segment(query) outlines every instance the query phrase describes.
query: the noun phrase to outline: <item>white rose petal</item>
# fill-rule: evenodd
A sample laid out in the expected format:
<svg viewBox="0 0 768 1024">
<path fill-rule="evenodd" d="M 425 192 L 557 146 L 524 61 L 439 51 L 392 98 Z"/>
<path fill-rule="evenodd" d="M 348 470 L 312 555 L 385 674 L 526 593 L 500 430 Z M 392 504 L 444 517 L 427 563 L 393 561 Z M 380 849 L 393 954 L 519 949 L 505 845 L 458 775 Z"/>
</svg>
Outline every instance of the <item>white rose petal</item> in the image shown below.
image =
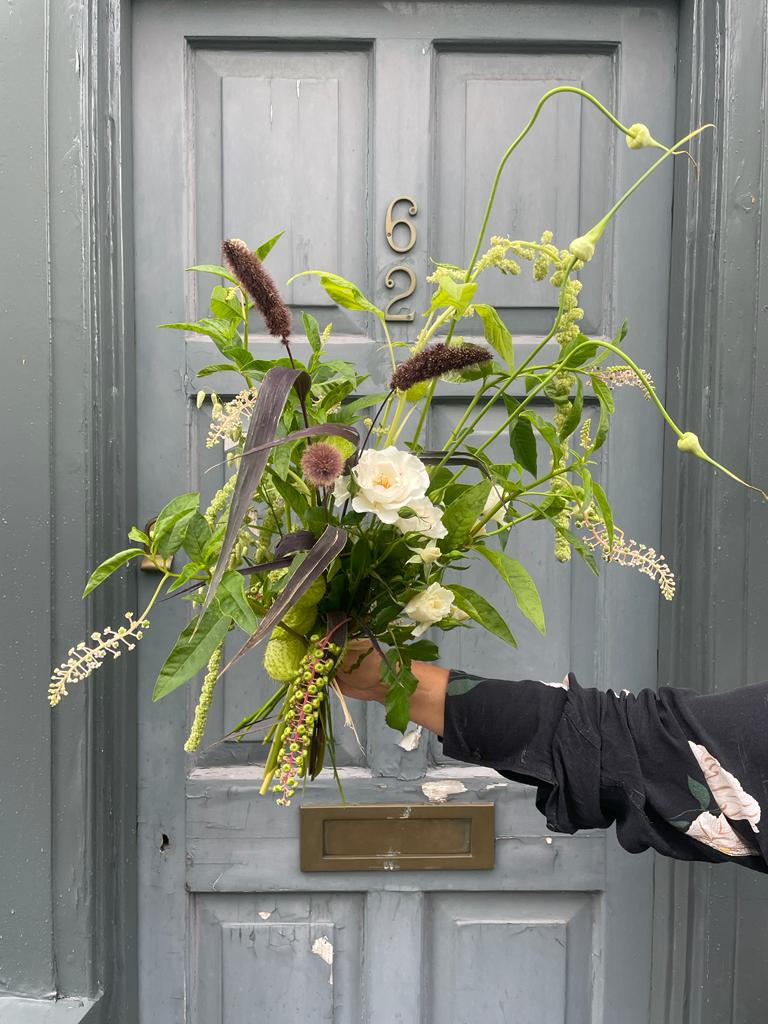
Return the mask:
<svg viewBox="0 0 768 1024">
<path fill-rule="evenodd" d="M 425 497 L 426 490 L 429 485 L 429 478 L 424 464 L 414 455 L 391 446 L 379 451 L 367 448 L 352 471 L 359 489 L 351 501 L 354 510 L 361 513 L 374 513 L 383 523 L 394 524 L 399 518 L 399 510 Z"/>
<path fill-rule="evenodd" d="M 717 816 L 706 810 L 696 818 L 688 829 L 686 834 L 708 846 L 715 849 L 724 854 L 737 857 L 755 855 L 758 851 L 734 831 L 724 814 Z"/>
<path fill-rule="evenodd" d="M 333 493 L 334 500 L 337 502 L 342 502 L 349 498 L 350 494 L 349 487 L 349 476 L 342 476 L 337 478 L 334 484 Z"/>
<path fill-rule="evenodd" d="M 433 539 L 440 539 L 446 536 L 448 532 L 442 522 L 442 511 L 427 498 L 423 498 L 411 500 L 408 505 L 417 515 L 410 518 L 398 517 L 395 523 L 396 527 L 404 533 L 415 532 Z"/>
<path fill-rule="evenodd" d="M 454 596 L 451 591 L 437 583 L 433 583 L 425 590 L 413 597 L 404 608 L 405 614 L 417 623 L 412 633 L 415 637 L 419 636 L 435 623 L 449 616 L 453 608 Z"/>
<path fill-rule="evenodd" d="M 483 516 L 487 515 L 499 502 L 505 500 L 505 494 L 502 489 L 495 485 L 492 486 L 485 504 L 483 512 Z M 505 506 L 501 506 L 491 517 L 490 521 L 494 521 L 500 525 L 504 523 L 507 510 Z"/>
</svg>

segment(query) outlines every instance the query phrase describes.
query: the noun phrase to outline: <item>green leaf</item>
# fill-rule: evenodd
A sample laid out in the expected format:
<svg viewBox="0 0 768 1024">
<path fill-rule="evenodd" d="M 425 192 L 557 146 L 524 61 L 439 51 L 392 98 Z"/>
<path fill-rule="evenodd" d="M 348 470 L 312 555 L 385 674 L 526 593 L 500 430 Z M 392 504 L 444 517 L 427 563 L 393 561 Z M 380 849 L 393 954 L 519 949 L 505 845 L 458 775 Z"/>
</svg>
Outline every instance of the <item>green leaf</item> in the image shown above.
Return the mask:
<svg viewBox="0 0 768 1024">
<path fill-rule="evenodd" d="M 437 644 L 432 641 L 425 638 L 421 638 L 413 642 L 403 646 L 403 650 L 408 659 L 423 661 L 434 661 L 438 659 L 439 655 L 439 650 Z"/>
<path fill-rule="evenodd" d="M 187 523 L 182 544 L 186 552 L 194 562 L 204 564 L 206 546 L 211 539 L 212 533 L 210 526 L 203 515 L 196 510 Z"/>
<path fill-rule="evenodd" d="M 294 280 L 298 277 L 309 275 L 319 276 L 321 285 L 332 300 L 344 308 L 352 310 L 363 310 L 374 314 L 383 320 L 385 313 L 370 302 L 356 285 L 341 276 L 322 271 L 308 270 L 295 275 L 289 280 Z"/>
<path fill-rule="evenodd" d="M 175 497 L 165 506 L 156 519 L 152 531 L 152 549 L 160 553 L 163 557 L 167 557 L 174 553 L 181 546 L 186 526 L 199 507 L 200 497 L 199 492 L 191 492 Z"/>
<path fill-rule="evenodd" d="M 591 341 L 584 333 L 579 333 L 578 336 L 566 345 L 561 354 L 561 364 L 564 369 L 571 369 L 582 365 L 588 360 L 594 357 L 598 350 L 598 343 Z"/>
<path fill-rule="evenodd" d="M 448 505 L 443 516 L 443 524 L 449 533 L 439 542 L 443 551 L 463 547 L 468 541 L 473 528 L 482 515 L 491 487 L 490 481 L 484 480 L 463 491 L 459 496 Z"/>
<path fill-rule="evenodd" d="M 135 526 L 132 526 L 128 534 L 128 538 L 144 545 L 149 546 L 150 542 L 150 539 L 146 533 Z"/>
<path fill-rule="evenodd" d="M 293 485 L 280 477 L 277 472 L 270 466 L 270 478 L 276 489 L 283 499 L 296 514 L 302 522 L 304 522 L 309 508 L 308 502 L 305 496 Z"/>
<path fill-rule="evenodd" d="M 387 691 L 385 703 L 386 713 L 386 722 L 389 727 L 404 733 L 410 720 L 410 697 L 415 691 L 418 681 L 405 659 L 400 660 L 396 668 L 392 668 L 390 664 L 391 657 L 382 659 L 380 671 L 382 679 L 387 685 Z"/>
<path fill-rule="evenodd" d="M 189 561 L 181 570 L 179 574 L 173 581 L 168 588 L 167 594 L 172 594 L 183 587 L 199 573 L 204 572 L 204 567 L 193 561 Z M 204 581 L 200 581 L 202 586 Z"/>
<path fill-rule="evenodd" d="M 239 322 L 242 318 L 242 305 L 239 296 L 239 290 L 234 288 L 228 288 L 216 285 L 213 289 L 210 300 L 210 309 L 214 316 L 222 319 Z"/>
<path fill-rule="evenodd" d="M 577 380 L 577 391 L 570 410 L 559 431 L 559 437 L 562 442 L 574 433 L 580 422 L 583 410 L 583 387 L 581 379 Z"/>
<path fill-rule="evenodd" d="M 223 614 L 232 618 L 239 627 L 250 636 L 257 630 L 259 622 L 257 617 L 249 604 L 245 595 L 245 584 L 243 575 L 236 571 L 226 571 L 223 576 L 216 594 L 216 599 Z"/>
<path fill-rule="evenodd" d="M 194 333 L 202 334 L 211 338 L 218 346 L 230 344 L 234 331 L 234 326 L 230 321 L 208 318 L 204 318 L 196 322 L 186 322 L 166 323 L 158 325 L 159 328 L 181 330 Z"/>
<path fill-rule="evenodd" d="M 457 316 L 461 316 L 472 301 L 477 289 L 477 282 L 457 282 L 447 273 L 437 272 L 434 277 L 438 285 L 437 291 L 433 295 L 429 312 L 441 307 L 452 306 L 456 309 Z"/>
<path fill-rule="evenodd" d="M 239 287 L 239 281 L 225 267 L 218 265 L 205 264 L 192 266 L 187 268 L 187 272 L 198 272 L 209 273 L 227 280 Z"/>
<path fill-rule="evenodd" d="M 532 623 L 542 635 L 546 634 L 545 618 L 541 599 L 534 581 L 522 564 L 496 549 L 481 546 L 476 550 L 492 564 L 512 592 L 519 609 Z"/>
<path fill-rule="evenodd" d="M 302 312 L 302 320 L 306 336 L 314 353 L 319 353 L 322 347 L 322 340 L 318 322 L 310 313 Z"/>
<path fill-rule="evenodd" d="M 710 791 L 708 787 L 694 778 L 688 776 L 688 789 L 699 804 L 702 811 L 706 811 L 710 807 L 711 797 Z"/>
<path fill-rule="evenodd" d="M 272 249 L 285 233 L 284 229 L 265 242 L 260 245 L 254 250 L 256 254 L 261 261 L 264 261 Z"/>
<path fill-rule="evenodd" d="M 596 576 L 599 576 L 599 569 L 597 563 L 591 550 L 576 533 L 561 525 L 554 519 L 550 519 L 554 528 L 563 536 L 565 537 L 573 548 L 585 562 Z"/>
<path fill-rule="evenodd" d="M 474 308 L 483 321 L 485 338 L 494 349 L 505 361 L 510 369 L 514 369 L 514 350 L 511 333 L 501 319 L 496 309 L 492 306 L 484 304 L 475 304 Z"/>
<path fill-rule="evenodd" d="M 448 584 L 446 588 L 453 592 L 456 606 L 489 631 L 497 636 L 513 647 L 517 647 L 517 642 L 507 625 L 493 606 L 482 596 L 470 588 L 457 584 Z"/>
<path fill-rule="evenodd" d="M 510 431 L 510 442 L 515 459 L 520 465 L 534 477 L 537 477 L 537 445 L 532 425 L 529 419 L 522 417 L 514 422 Z"/>
<path fill-rule="evenodd" d="M 157 701 L 164 697 L 197 674 L 207 663 L 216 648 L 224 638 L 228 630 L 230 621 L 229 617 L 222 617 L 219 609 L 214 604 L 203 615 L 194 617 L 182 632 L 162 667 L 156 681 L 153 693 L 153 701 Z"/>
<path fill-rule="evenodd" d="M 554 462 L 558 462 L 562 459 L 563 450 L 558 440 L 557 433 L 553 424 L 528 408 L 521 414 L 521 418 L 523 417 L 529 420 L 549 446 L 552 452 Z"/>
<path fill-rule="evenodd" d="M 592 484 L 594 496 L 605 525 L 609 543 L 609 549 L 612 549 L 614 538 L 614 521 L 611 507 L 606 494 L 602 486 L 593 479 Z"/>
<path fill-rule="evenodd" d="M 615 406 L 610 390 L 604 382 L 592 374 L 591 381 L 600 405 L 600 413 L 597 432 L 588 453 L 596 452 L 604 443 L 608 435 L 610 424 L 610 415 L 614 412 Z"/>
<path fill-rule="evenodd" d="M 92 573 L 88 580 L 82 596 L 86 597 L 111 575 L 133 558 L 144 554 L 143 549 L 131 548 L 120 551 L 113 555 L 100 564 Z"/>
</svg>

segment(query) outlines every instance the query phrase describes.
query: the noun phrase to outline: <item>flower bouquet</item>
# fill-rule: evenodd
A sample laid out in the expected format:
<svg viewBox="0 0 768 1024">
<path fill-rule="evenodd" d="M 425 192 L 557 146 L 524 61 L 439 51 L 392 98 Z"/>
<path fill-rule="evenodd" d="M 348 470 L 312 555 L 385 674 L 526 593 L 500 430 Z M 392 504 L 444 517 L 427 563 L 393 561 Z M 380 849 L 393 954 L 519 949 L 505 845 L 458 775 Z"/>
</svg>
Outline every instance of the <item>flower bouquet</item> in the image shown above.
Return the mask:
<svg viewBox="0 0 768 1024">
<path fill-rule="evenodd" d="M 535 584 L 523 565 L 504 551 L 511 530 L 532 519 L 551 523 L 555 557 L 564 562 L 575 552 L 597 573 L 596 556 L 636 567 L 657 581 L 665 599 L 674 595 L 674 576 L 657 552 L 628 540 L 615 524 L 608 497 L 593 475 L 596 453 L 605 442 L 615 409 L 612 390 L 625 383 L 640 388 L 678 436 L 678 448 L 714 464 L 693 433 L 678 428 L 659 399 L 652 381 L 625 350 L 626 324 L 611 341 L 582 334 L 578 271 L 591 259 L 606 227 L 634 191 L 667 159 L 680 153 L 702 127 L 668 148 L 654 139 L 644 124 L 622 125 L 593 95 L 566 85 L 546 94 L 499 164 L 474 251 L 465 267 L 438 261 L 427 281 L 435 287 L 417 339 L 411 344 L 390 337 L 386 315 L 353 283 L 330 272 L 310 270 L 338 306 L 367 313 L 380 324 L 392 366 L 388 391 L 359 397 L 365 380 L 351 363 L 328 357 L 329 334 L 306 312 L 301 320 L 312 355 L 302 364 L 291 351 L 292 317 L 264 263 L 280 235 L 254 249 L 234 238 L 222 243 L 223 264 L 190 268 L 220 279 L 211 292 L 209 317 L 163 327 L 206 335 L 220 352 L 220 360 L 200 371 L 200 377 L 234 371 L 244 379 L 243 391 L 223 403 L 215 392 L 199 391 L 198 404 L 213 402 L 209 447 L 228 444 L 229 479 L 205 508 L 197 492 L 172 497 L 148 530 L 130 529 L 131 546 L 107 559 L 88 579 L 85 596 L 135 558 L 148 557 L 162 575 L 144 612 L 77 645 L 53 675 L 48 698 L 55 706 L 71 685 L 140 641 L 161 594 L 189 601 L 193 613 L 159 672 L 153 695 L 157 701 L 206 669 L 186 751 L 198 749 L 217 682 L 232 665 L 264 640 L 263 663 L 276 688 L 267 701 L 232 729 L 240 737 L 264 721 L 268 746 L 263 786 L 286 805 L 304 780 L 317 776 L 327 755 L 336 769 L 330 700 L 343 697 L 333 678 L 352 641 L 364 638 L 382 654 L 381 669 L 387 688 L 386 721 L 404 732 L 416 680 L 411 663 L 437 659 L 438 645 L 423 635 L 431 626 L 443 631 L 480 626 L 514 646 L 511 628 L 486 598 L 456 580 L 472 560 L 485 560 L 510 589 L 522 614 L 544 633 L 544 612 Z M 494 235 L 483 249 L 503 168 L 548 101 L 558 93 L 576 93 L 610 120 L 632 149 L 655 148 L 660 156 L 591 230 L 561 246 L 545 231 L 536 242 Z M 512 335 L 493 306 L 474 301 L 481 274 L 518 275 L 526 262 L 536 279 L 557 289 L 558 309 L 548 333 L 522 362 L 516 363 Z M 421 439 L 437 381 L 474 383 L 474 395 L 438 450 L 426 449 Z M 256 359 L 249 349 L 250 318 L 256 309 L 276 344 L 274 360 Z M 503 420 L 480 445 L 469 442 L 491 408 L 503 408 Z M 501 465 L 488 456 L 489 444 L 502 435 L 509 439 L 509 460 Z M 468 341 L 459 333 L 468 322 L 482 323 L 483 345 Z M 583 407 L 588 388 L 600 404 L 596 426 Z M 224 639 L 239 631 L 238 650 L 225 664 Z M 553 405 L 553 417 L 539 416 L 531 403 L 546 397 Z M 525 382 L 524 398 L 509 395 L 515 381 Z M 176 572 L 170 564 L 179 551 L 189 560 Z M 555 357 L 544 359 L 544 348 L 556 341 Z M 538 459 L 539 442 L 548 455 L 545 465 Z"/>
</svg>

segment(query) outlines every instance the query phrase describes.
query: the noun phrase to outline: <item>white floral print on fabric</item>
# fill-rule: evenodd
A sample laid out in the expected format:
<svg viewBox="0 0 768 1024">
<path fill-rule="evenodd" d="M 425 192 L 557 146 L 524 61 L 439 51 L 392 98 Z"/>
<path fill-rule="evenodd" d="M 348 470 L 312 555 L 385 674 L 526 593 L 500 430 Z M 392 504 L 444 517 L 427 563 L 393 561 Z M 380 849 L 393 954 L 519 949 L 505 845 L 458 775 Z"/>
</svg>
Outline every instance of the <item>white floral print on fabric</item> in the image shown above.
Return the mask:
<svg viewBox="0 0 768 1024">
<path fill-rule="evenodd" d="M 542 684 L 549 687 L 562 688 L 568 690 L 570 687 L 569 675 L 566 675 L 562 682 L 546 682 L 542 680 L 539 680 Z"/>
<path fill-rule="evenodd" d="M 704 811 L 692 822 L 686 834 L 704 844 L 728 856 L 737 857 L 758 855 L 758 850 L 734 831 L 724 814 L 714 815 L 708 811 Z"/>
<path fill-rule="evenodd" d="M 689 745 L 700 767 L 709 788 L 723 814 L 733 820 L 747 820 L 754 833 L 759 831 L 757 826 L 761 816 L 761 810 L 757 801 L 743 789 L 738 779 L 722 767 L 719 761 L 702 745 L 689 741 Z"/>
</svg>

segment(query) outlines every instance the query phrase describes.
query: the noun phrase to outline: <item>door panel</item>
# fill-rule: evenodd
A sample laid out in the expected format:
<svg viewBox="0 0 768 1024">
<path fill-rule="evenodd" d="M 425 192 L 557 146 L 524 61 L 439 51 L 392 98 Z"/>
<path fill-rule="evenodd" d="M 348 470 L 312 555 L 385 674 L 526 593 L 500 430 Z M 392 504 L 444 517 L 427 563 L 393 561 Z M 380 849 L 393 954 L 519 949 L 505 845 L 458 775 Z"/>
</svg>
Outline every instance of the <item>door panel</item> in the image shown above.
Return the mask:
<svg viewBox="0 0 768 1024">
<path fill-rule="evenodd" d="M 290 2 L 138 0 L 134 4 L 135 202 L 140 514 L 146 521 L 174 493 L 197 488 L 208 498 L 224 481 L 223 446 L 206 447 L 211 407 L 195 408 L 196 370 L 213 360 L 209 342 L 155 330 L 155 324 L 202 316 L 211 279 L 183 273 L 184 266 L 217 261 L 221 237 L 237 235 L 253 244 L 286 230 L 268 262 L 279 284 L 302 269 L 332 269 L 354 280 L 380 305 L 387 304 L 412 268 L 422 280 L 434 260 L 467 261 L 497 161 L 545 89 L 567 82 L 592 90 L 628 123 L 643 118 L 661 139 L 672 135 L 676 16 L 674 4 L 591 4 Z M 336 718 L 345 793 L 350 802 L 425 803 L 427 780 L 460 782 L 452 801 L 495 801 L 497 864 L 492 872 L 300 873 L 297 812 L 258 797 L 263 749 L 258 740 L 214 743 L 271 691 L 257 654 L 239 663 L 217 690 L 203 751 L 191 758 L 181 752 L 198 687 L 178 691 L 155 706 L 149 701 L 155 676 L 186 609 L 169 601 L 155 618 L 140 651 L 141 1024 L 260 1020 L 358 1022 L 595 1021 L 648 1024 L 651 860 L 627 857 L 604 834 L 548 835 L 528 789 L 445 759 L 436 738 L 422 733 L 405 742 L 385 726 L 381 707 L 353 707 L 357 736 Z M 443 663 L 495 675 L 559 680 L 570 667 L 587 683 L 637 688 L 655 683 L 657 597 L 649 584 L 616 572 L 595 581 L 581 563 L 555 564 L 547 526 L 532 523 L 510 539 L 509 551 L 528 565 L 542 592 L 550 630 L 543 639 L 518 614 L 511 599 L 485 570 L 473 568 L 470 582 L 506 614 L 521 644 L 516 652 L 478 631 L 454 631 L 442 643 Z M 593 110 L 562 96 L 549 105 L 503 179 L 490 232 L 524 238 L 552 228 L 561 246 L 590 226 L 650 161 L 627 151 Z M 628 204 L 614 233 L 583 273 L 586 329 L 609 336 L 628 315 L 639 360 L 660 381 L 664 372 L 671 175 L 666 172 Z M 627 411 L 611 438 L 633 446 L 633 460 L 613 459 L 607 444 L 601 466 L 623 527 L 650 545 L 658 541 L 660 493 L 656 481 L 662 434 L 636 395 L 616 395 Z M 300 309 L 334 324 L 334 355 L 355 361 L 378 392 L 389 378 L 381 335 L 366 317 L 335 308 L 315 281 L 301 279 L 285 290 L 300 325 Z M 524 275 L 487 281 L 482 297 L 499 306 L 523 355 L 551 324 L 556 296 L 551 285 L 534 283 Z M 429 443 L 438 448 L 474 393 L 468 386 L 440 387 L 428 427 Z M 386 208 L 399 195 L 415 200 L 416 245 L 400 254 L 386 242 Z M 304 797 L 311 804 L 338 801 L 335 784 L 327 773 Z M 395 311 L 424 309 L 428 291 L 422 283 Z M 415 338 L 419 319 L 391 324 L 396 338 Z M 255 354 L 275 354 L 275 344 L 255 328 Z M 238 380 L 214 379 L 223 398 L 239 390 Z M 484 423 L 481 439 L 500 421 L 500 410 Z M 505 460 L 503 438 L 493 450 Z"/>
</svg>

